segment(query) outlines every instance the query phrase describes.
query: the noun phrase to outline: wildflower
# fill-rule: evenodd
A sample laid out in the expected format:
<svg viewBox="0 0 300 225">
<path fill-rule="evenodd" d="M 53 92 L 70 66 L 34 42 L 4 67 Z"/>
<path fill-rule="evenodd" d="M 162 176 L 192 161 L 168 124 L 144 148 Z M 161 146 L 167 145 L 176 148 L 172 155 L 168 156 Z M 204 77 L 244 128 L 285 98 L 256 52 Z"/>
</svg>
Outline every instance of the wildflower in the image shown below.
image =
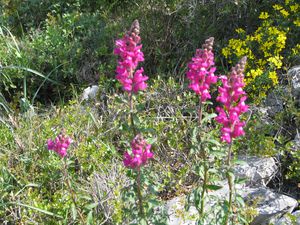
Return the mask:
<svg viewBox="0 0 300 225">
<path fill-rule="evenodd" d="M 239 34 L 244 34 L 245 32 L 245 30 L 241 28 L 238 28 L 234 31 Z"/>
<path fill-rule="evenodd" d="M 147 88 L 147 84 L 144 82 L 149 78 L 145 75 L 143 75 L 143 68 L 136 70 L 138 63 L 144 61 L 144 56 L 141 50 L 142 46 L 140 43 L 141 39 L 139 35 L 139 29 L 140 31 L 138 20 L 135 20 L 132 25 L 129 31 L 125 34 L 123 38 L 116 41 L 116 47 L 114 50 L 114 54 L 121 56 L 116 70 L 117 76 L 116 74 L 116 78 L 122 85 L 124 91 L 129 92 L 137 93 L 139 90 L 143 90 Z"/>
<path fill-rule="evenodd" d="M 277 55 L 272 57 L 271 57 L 266 60 L 271 63 L 273 65 L 278 69 L 280 69 L 282 67 L 282 63 L 281 59 L 282 61 L 282 56 Z"/>
<path fill-rule="evenodd" d="M 289 16 L 289 12 L 284 9 L 281 9 L 280 12 L 283 16 L 284 17 L 288 17 Z"/>
<path fill-rule="evenodd" d="M 296 13 L 298 11 L 299 5 L 300 4 L 296 4 L 294 5 L 290 5 L 290 8 L 291 12 Z"/>
<path fill-rule="evenodd" d="M 153 154 L 154 153 L 150 152 L 151 145 L 146 142 L 141 135 L 137 135 L 133 140 L 131 143 L 132 153 L 133 154 L 129 154 L 127 151 L 124 153 L 124 157 L 123 162 L 125 167 L 128 167 L 134 169 L 142 166 L 146 164 L 148 159 L 153 158 Z"/>
<path fill-rule="evenodd" d="M 211 98 L 209 91 L 210 84 L 217 83 L 217 78 L 214 74 L 216 68 L 212 66 L 214 66 L 214 55 L 212 51 L 213 44 L 214 38 L 210 37 L 212 38 L 207 39 L 201 49 L 197 49 L 195 56 L 192 58 L 192 62 L 189 63 L 188 66 L 189 69 L 187 73 L 187 77 L 190 81 L 189 88 L 193 90 L 196 94 L 200 96 L 202 102 L 206 101 L 206 100 Z"/>
<path fill-rule="evenodd" d="M 216 110 L 218 112 L 218 116 L 215 118 L 217 122 L 222 124 L 223 126 L 221 129 L 221 140 L 231 144 L 232 139 L 245 134 L 243 128 L 246 122 L 240 121 L 239 116 L 248 110 L 248 106 L 244 103 L 247 98 L 245 91 L 242 90 L 245 85 L 243 79 L 244 77 L 243 72 L 245 68 L 246 61 L 246 57 L 243 57 L 237 65 L 233 67 L 229 75 L 229 77 L 225 76 L 220 77 L 223 85 L 218 89 L 220 95 L 217 97 L 217 101 L 223 104 L 223 107 L 217 107 Z"/>
<path fill-rule="evenodd" d="M 296 20 L 292 22 L 298 27 L 300 27 L 300 19 L 296 19 Z"/>
<path fill-rule="evenodd" d="M 47 140 L 47 144 L 48 150 L 52 150 L 54 151 L 62 157 L 62 158 L 66 156 L 67 154 L 67 150 L 69 146 L 73 141 L 72 139 L 64 134 L 64 131 L 62 131 L 55 139 L 54 141 L 50 139 Z"/>
<path fill-rule="evenodd" d="M 272 6 L 274 7 L 273 8 L 276 10 L 281 10 L 283 7 L 280 5 L 276 4 Z"/>
<path fill-rule="evenodd" d="M 278 80 L 277 73 L 274 71 L 270 71 L 268 76 L 270 76 L 268 77 L 272 80 L 273 84 L 273 85 L 277 85 L 278 84 Z"/>
<path fill-rule="evenodd" d="M 260 19 L 265 19 L 269 18 L 269 14 L 266 12 L 261 12 L 261 14 L 259 16 Z"/>
</svg>

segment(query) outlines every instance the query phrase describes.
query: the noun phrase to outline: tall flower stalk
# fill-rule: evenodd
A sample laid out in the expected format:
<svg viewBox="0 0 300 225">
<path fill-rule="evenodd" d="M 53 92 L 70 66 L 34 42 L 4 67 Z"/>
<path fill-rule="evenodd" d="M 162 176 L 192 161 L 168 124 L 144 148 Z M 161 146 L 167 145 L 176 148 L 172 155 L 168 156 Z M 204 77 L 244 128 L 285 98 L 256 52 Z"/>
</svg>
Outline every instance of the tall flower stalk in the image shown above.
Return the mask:
<svg viewBox="0 0 300 225">
<path fill-rule="evenodd" d="M 48 150 L 50 150 L 56 152 L 61 158 L 63 162 L 62 171 L 64 178 L 66 186 L 71 196 L 72 201 L 80 217 L 82 223 L 85 223 L 82 213 L 79 207 L 77 207 L 76 199 L 76 195 L 75 191 L 72 187 L 68 172 L 68 167 L 66 158 L 67 156 L 67 151 L 70 145 L 73 141 L 70 137 L 65 134 L 65 130 L 63 129 L 60 133 L 54 140 L 50 139 L 47 140 L 47 146 Z"/>
<path fill-rule="evenodd" d="M 134 106 L 133 103 L 133 94 L 146 89 L 148 85 L 144 82 L 149 78 L 145 75 L 143 75 L 144 70 L 143 67 L 137 69 L 139 62 L 144 61 L 144 55 L 141 49 L 142 47 L 140 35 L 140 28 L 138 20 L 135 20 L 132 24 L 130 29 L 123 37 L 123 38 L 116 41 L 116 47 L 114 50 L 114 54 L 118 55 L 119 57 L 116 73 L 117 73 L 116 78 L 121 84 L 124 91 L 128 93 L 131 126 L 135 137 L 137 134 L 136 127 L 134 126 L 133 111 Z"/>
<path fill-rule="evenodd" d="M 214 55 L 212 51 L 213 47 L 214 37 L 209 37 L 202 46 L 202 49 L 197 49 L 195 55 L 192 60 L 188 65 L 187 79 L 191 80 L 188 87 L 196 93 L 199 97 L 198 120 L 199 129 L 198 138 L 201 154 L 202 152 L 202 160 L 204 172 L 203 182 L 201 194 L 201 199 L 200 208 L 197 207 L 201 217 L 203 216 L 204 212 L 205 195 L 207 191 L 207 186 L 209 178 L 208 155 L 202 144 L 201 135 L 202 119 L 203 109 L 203 105 L 207 100 L 211 98 L 209 91 L 210 85 L 217 82 L 217 76 L 213 75 L 216 69 L 214 66 Z"/>
<path fill-rule="evenodd" d="M 138 132 L 134 122 L 134 108 L 133 95 L 147 88 L 147 84 L 145 82 L 148 78 L 144 73 L 143 67 L 137 69 L 139 62 L 144 61 L 144 55 L 141 49 L 142 47 L 140 35 L 140 28 L 138 20 L 135 20 L 132 24 L 130 29 L 123 37 L 123 38 L 116 41 L 116 48 L 114 49 L 114 53 L 119 56 L 116 72 L 117 73 L 116 78 L 121 84 L 124 91 L 128 93 L 128 100 L 130 112 L 130 120 L 131 126 L 134 136 L 134 138 L 131 143 L 131 152 L 125 152 L 123 158 L 124 166 L 133 169 L 137 170 L 136 182 L 137 186 L 138 204 L 139 211 L 142 218 L 146 217 L 144 216 L 143 203 L 141 189 L 142 188 L 141 181 L 141 167 L 147 163 L 148 159 L 153 158 L 153 153 L 150 151 L 151 145 L 146 142 Z"/>
<path fill-rule="evenodd" d="M 246 57 L 243 57 L 236 66 L 231 69 L 229 76 L 221 76 L 222 86 L 218 88 L 219 94 L 216 100 L 222 104 L 222 106 L 216 108 L 218 115 L 215 119 L 218 123 L 222 124 L 221 133 L 221 140 L 228 143 L 228 151 L 226 163 L 227 165 L 227 177 L 229 189 L 229 197 L 228 201 L 229 207 L 229 215 L 232 213 L 233 193 L 233 188 L 234 183 L 231 170 L 232 145 L 233 139 L 245 134 L 243 127 L 245 126 L 245 122 L 240 120 L 240 116 L 248 110 L 248 106 L 244 103 L 247 98 L 246 92 L 243 89 L 245 85 L 244 80 L 244 72 L 247 59 Z M 228 215 L 226 219 L 226 224 L 228 224 L 229 217 Z"/>
</svg>

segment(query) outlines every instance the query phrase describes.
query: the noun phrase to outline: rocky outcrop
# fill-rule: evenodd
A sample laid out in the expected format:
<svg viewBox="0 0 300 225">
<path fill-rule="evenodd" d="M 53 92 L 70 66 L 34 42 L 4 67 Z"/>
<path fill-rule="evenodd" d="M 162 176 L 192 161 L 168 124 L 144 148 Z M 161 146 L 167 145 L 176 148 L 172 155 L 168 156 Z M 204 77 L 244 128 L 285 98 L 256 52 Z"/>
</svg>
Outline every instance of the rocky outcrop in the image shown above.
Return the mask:
<svg viewBox="0 0 300 225">
<path fill-rule="evenodd" d="M 268 225 L 272 219 L 282 216 L 283 214 L 292 212 L 294 208 L 298 206 L 297 200 L 285 195 L 273 192 L 273 191 L 265 187 L 260 187 L 258 188 L 247 188 L 243 190 L 242 195 L 245 199 L 249 206 L 253 206 L 257 211 L 257 215 L 252 222 L 251 225 Z"/>
<path fill-rule="evenodd" d="M 299 210 L 294 212 L 293 213 L 284 215 L 283 217 L 276 220 L 273 224 L 276 225 L 300 225 L 300 212 Z"/>
<path fill-rule="evenodd" d="M 288 77 L 291 81 L 292 89 L 292 94 L 295 99 L 299 107 L 300 103 L 300 66 L 296 66 L 292 68 L 288 71 Z"/>
<path fill-rule="evenodd" d="M 276 174 L 278 171 L 278 164 L 275 160 L 274 158 L 261 158 L 253 156 L 249 157 L 243 156 L 239 158 L 245 163 L 243 163 L 235 167 L 234 170 L 235 176 L 246 179 L 246 186 L 250 187 L 265 186 L 267 185 Z"/>
<path fill-rule="evenodd" d="M 238 165 L 234 168 L 235 176 L 241 178 L 247 178 L 247 183 L 236 185 L 236 191 L 244 200 L 249 206 L 255 208 L 257 212 L 257 214 L 251 224 L 252 225 L 267 225 L 271 221 L 287 213 L 291 213 L 298 204 L 296 200 L 290 197 L 273 191 L 266 186 L 276 174 L 278 167 L 277 162 L 272 158 L 245 157 L 241 157 L 245 162 Z M 186 201 L 186 196 L 179 196 L 168 201 L 166 205 L 169 215 L 169 225 L 191 225 L 196 224 L 198 213 L 195 207 L 190 207 L 187 213 L 184 208 Z M 222 188 L 216 191 L 208 193 L 206 206 L 206 210 L 209 210 L 215 206 L 216 199 L 226 199 L 228 195 L 228 186 L 226 181 L 224 181 L 219 184 Z M 206 224 L 213 224 L 211 221 Z"/>
</svg>

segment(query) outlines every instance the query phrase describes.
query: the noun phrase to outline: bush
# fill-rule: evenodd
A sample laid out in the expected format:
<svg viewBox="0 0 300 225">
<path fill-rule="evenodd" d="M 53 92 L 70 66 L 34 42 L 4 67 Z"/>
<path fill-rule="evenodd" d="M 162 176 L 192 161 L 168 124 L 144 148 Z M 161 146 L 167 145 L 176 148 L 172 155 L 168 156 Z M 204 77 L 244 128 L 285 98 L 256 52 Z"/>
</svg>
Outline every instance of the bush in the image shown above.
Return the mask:
<svg viewBox="0 0 300 225">
<path fill-rule="evenodd" d="M 272 8 L 265 12 L 260 12 L 259 19 L 262 21 L 259 27 L 254 31 L 249 34 L 242 28 L 235 29 L 239 38 L 230 39 L 227 47 L 223 48 L 222 51 L 223 55 L 232 63 L 242 56 L 247 55 L 248 57 L 248 63 L 246 77 L 247 91 L 253 101 L 259 102 L 266 97 L 267 91 L 277 85 L 282 78 L 281 74 L 285 72 L 287 68 L 288 62 L 297 63 L 299 50 L 299 38 L 296 34 L 299 32 L 300 24 L 297 18 L 299 17 L 299 4 L 294 1 L 287 0 L 282 5 L 274 4 Z"/>
</svg>

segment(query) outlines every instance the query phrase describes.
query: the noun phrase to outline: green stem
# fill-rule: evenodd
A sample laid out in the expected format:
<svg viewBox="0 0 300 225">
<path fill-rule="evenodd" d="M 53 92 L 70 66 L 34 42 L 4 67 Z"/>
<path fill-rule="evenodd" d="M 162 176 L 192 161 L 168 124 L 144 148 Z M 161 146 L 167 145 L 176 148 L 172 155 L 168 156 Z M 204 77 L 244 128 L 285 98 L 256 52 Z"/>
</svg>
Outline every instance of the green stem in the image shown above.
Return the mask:
<svg viewBox="0 0 300 225">
<path fill-rule="evenodd" d="M 132 95 L 133 95 L 131 91 L 128 95 L 129 95 L 129 102 L 130 114 L 130 118 L 131 126 L 135 137 L 137 134 L 137 133 L 134 122 L 133 113 L 133 102 Z"/>
<path fill-rule="evenodd" d="M 141 176 L 140 178 L 141 174 L 140 167 L 138 167 L 137 172 L 137 192 L 139 201 L 138 203 L 139 207 L 140 215 L 142 218 L 145 218 L 143 209 L 143 205 L 141 191 Z"/>
<path fill-rule="evenodd" d="M 201 140 L 201 130 L 202 122 L 203 110 L 203 106 L 200 98 L 199 100 L 198 119 L 199 130 L 199 134 L 200 150 L 202 155 L 202 159 L 204 164 L 204 175 L 202 189 L 201 193 L 200 212 L 200 216 L 203 216 L 204 214 L 205 196 L 205 195 L 207 191 L 208 173 L 207 159 L 207 155 L 204 148 L 203 150 L 203 148 Z"/>
<path fill-rule="evenodd" d="M 203 109 L 201 100 L 200 100 L 198 112 L 198 122 L 200 128 L 202 124 L 202 119 Z"/>
<path fill-rule="evenodd" d="M 70 193 L 71 193 L 71 197 L 72 201 L 76 208 L 81 220 L 82 224 L 86 224 L 85 223 L 83 216 L 78 207 L 76 203 L 76 199 L 75 195 L 76 195 L 74 190 L 71 185 L 68 174 L 67 168 L 67 164 L 65 159 L 63 159 L 64 163 L 63 169 L 63 173 L 66 181 L 67 187 Z"/>
<path fill-rule="evenodd" d="M 230 143 L 228 151 L 227 160 L 226 162 L 227 166 L 227 178 L 229 190 L 229 197 L 228 204 L 229 209 L 228 210 L 228 214 L 226 218 L 226 224 L 229 224 L 229 217 L 231 216 L 232 210 L 233 194 L 233 188 L 232 177 L 230 173 L 231 169 L 231 157 L 232 147 L 232 143 Z"/>
<path fill-rule="evenodd" d="M 200 216 L 203 216 L 204 212 L 205 195 L 205 194 L 207 190 L 206 185 L 207 187 L 208 177 L 208 168 L 206 164 L 204 167 L 204 177 L 202 190 L 201 197 L 201 203 L 200 212 Z"/>
</svg>

